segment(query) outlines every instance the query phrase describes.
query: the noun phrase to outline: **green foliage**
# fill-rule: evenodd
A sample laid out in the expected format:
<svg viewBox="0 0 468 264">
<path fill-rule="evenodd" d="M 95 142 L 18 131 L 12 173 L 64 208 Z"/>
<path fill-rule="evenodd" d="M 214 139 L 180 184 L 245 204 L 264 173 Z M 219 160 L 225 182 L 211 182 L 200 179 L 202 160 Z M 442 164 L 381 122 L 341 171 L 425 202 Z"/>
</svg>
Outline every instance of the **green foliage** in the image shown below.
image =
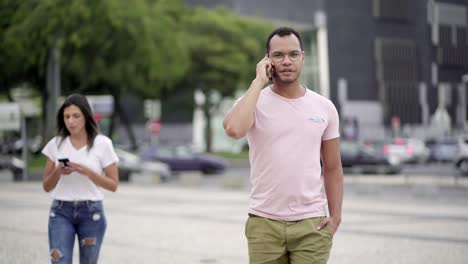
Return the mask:
<svg viewBox="0 0 468 264">
<path fill-rule="evenodd" d="M 29 157 L 28 164 L 28 168 L 31 170 L 37 171 L 39 170 L 43 170 L 45 164 L 47 159 L 45 155 L 41 154 L 36 154 L 38 155 L 31 154 Z"/>
<path fill-rule="evenodd" d="M 224 9 L 209 10 L 201 8 L 192 9 L 187 19 L 187 30 L 190 37 L 190 45 L 192 65 L 190 72 L 190 81 L 200 89 L 205 91 L 212 90 L 217 90 L 223 95 L 229 95 L 233 93 L 237 87 L 239 83 L 245 81 L 252 76 L 247 73 L 254 71 L 257 61 L 262 57 L 262 46 L 261 42 L 270 28 L 267 25 L 241 18 Z"/>
<path fill-rule="evenodd" d="M 226 10 L 188 9 L 181 0 L 137 0 L 130 2 L 123 0 L 85 0 L 79 1 L 57 0 L 0 0 L 0 86 L 5 85 L 12 86 L 17 83 L 28 82 L 41 90 L 45 84 L 46 67 L 52 46 L 59 46 L 62 75 L 62 93 L 67 94 L 71 92 L 92 93 L 109 93 L 126 94 L 129 90 L 144 97 L 159 97 L 163 90 L 169 90 L 179 84 L 185 84 L 181 88 L 190 93 L 197 87 L 206 90 L 218 90 L 224 95 L 232 94 L 239 84 L 252 79 L 256 63 L 263 55 L 263 42 L 271 26 L 265 23 L 239 17 Z"/>
<path fill-rule="evenodd" d="M 33 57 L 37 57 L 37 50 L 29 50 L 24 47 L 24 43 L 27 36 L 20 31 L 12 30 L 13 28 L 23 20 L 26 15 L 23 11 L 23 2 L 12 0 L 1 0 L 0 3 L 0 88 L 4 89 L 17 84 L 28 78 L 27 76 L 34 64 L 34 60 Z"/>
<path fill-rule="evenodd" d="M 107 92 L 125 93 L 129 88 L 145 96 L 156 96 L 160 88 L 174 85 L 186 72 L 188 68 L 189 51 L 186 44 L 183 28 L 179 24 L 184 8 L 180 1 L 145 1 L 141 0 L 130 3 L 124 0 L 81 1 L 27 0 L 16 3 L 17 1 L 4 0 L 0 3 L 2 8 L 0 21 L 2 28 L 0 39 L 0 50 L 1 66 L 14 64 L 10 71 L 2 74 L 2 79 L 16 74 L 23 75 L 31 66 L 45 79 L 45 68 L 50 48 L 57 43 L 60 49 L 65 93 L 78 89 L 78 92 Z"/>
<path fill-rule="evenodd" d="M 173 4 L 166 6 L 166 1 L 159 1 L 152 3 L 141 1 L 136 1 L 129 5 L 127 0 L 94 2 L 100 4 L 91 13 L 92 18 L 87 18 L 80 25 L 79 30 L 74 33 L 74 40 L 64 52 L 69 57 L 65 60 L 75 78 L 82 81 L 81 86 L 93 86 L 104 84 L 114 89 L 119 88 L 123 94 L 129 89 L 148 97 L 154 97 L 162 87 L 171 86 L 186 73 L 188 62 L 188 52 L 184 45 L 184 37 L 177 23 L 178 17 L 172 13 L 178 7 Z"/>
<path fill-rule="evenodd" d="M 214 154 L 221 157 L 231 159 L 248 159 L 249 157 L 249 152 L 247 151 L 243 151 L 238 153 L 228 152 L 217 152 L 212 154 Z"/>
</svg>

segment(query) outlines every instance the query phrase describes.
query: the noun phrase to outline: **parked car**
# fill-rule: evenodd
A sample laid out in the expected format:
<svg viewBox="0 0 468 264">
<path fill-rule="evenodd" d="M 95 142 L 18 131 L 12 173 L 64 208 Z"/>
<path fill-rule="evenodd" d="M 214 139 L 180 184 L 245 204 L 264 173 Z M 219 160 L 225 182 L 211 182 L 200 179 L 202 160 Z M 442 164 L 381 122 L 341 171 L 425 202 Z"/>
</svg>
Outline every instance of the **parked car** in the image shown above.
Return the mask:
<svg viewBox="0 0 468 264">
<path fill-rule="evenodd" d="M 25 167 L 25 165 L 24 161 L 20 159 L 10 155 L 0 155 L 0 170 L 8 170 L 12 173 L 14 182 L 15 181 L 21 181 L 23 177 L 23 171 Z"/>
<path fill-rule="evenodd" d="M 199 171 L 205 174 L 211 174 L 220 173 L 224 171 L 226 167 L 226 161 L 219 157 L 207 154 L 202 154 L 194 152 L 190 147 L 184 146 L 162 146 L 158 145 L 156 146 L 151 146 L 142 152 L 141 156 L 145 160 L 154 160 L 163 162 L 169 165 L 170 169 L 174 172 L 189 171 Z"/>
<path fill-rule="evenodd" d="M 4 142 L 0 145 L 0 152 L 4 154 L 21 154 L 23 150 L 23 140 L 22 138 L 18 138 L 10 141 Z M 36 137 L 28 139 L 28 150 L 32 153 L 36 154 L 40 153 L 42 145 L 42 139 L 40 136 L 36 136 Z"/>
<path fill-rule="evenodd" d="M 133 153 L 123 150 L 119 148 L 115 148 L 115 151 L 119 159 L 118 167 L 119 171 L 119 180 L 124 181 L 129 181 L 131 177 L 136 177 L 140 174 L 149 175 L 159 176 L 162 181 L 166 181 L 170 179 L 171 175 L 170 169 L 168 165 L 161 162 L 155 161 L 144 161 L 137 155 Z"/>
<path fill-rule="evenodd" d="M 402 163 L 406 163 L 410 161 L 411 159 L 412 152 L 411 148 L 407 147 L 404 140 L 400 138 L 392 138 L 390 139 L 384 139 L 386 140 L 372 142 L 372 143 L 382 149 L 386 156 L 387 155 L 388 155 L 392 157 L 397 157 L 400 162 Z"/>
<path fill-rule="evenodd" d="M 352 141 L 342 141 L 340 144 L 340 149 L 342 164 L 343 168 L 357 168 L 360 172 L 367 173 L 390 174 L 395 174 L 400 172 L 402 168 L 402 164 L 399 157 L 385 152 L 385 150 L 382 144 L 375 143 L 371 144 L 369 143 L 365 144 Z"/>
<path fill-rule="evenodd" d="M 420 139 L 416 138 L 409 138 L 397 137 L 384 140 L 385 150 L 388 153 L 392 155 L 398 156 L 400 160 L 404 163 L 425 163 L 428 161 L 430 154 L 430 149 L 426 146 L 425 142 Z"/>
<path fill-rule="evenodd" d="M 464 175 L 468 175 L 468 135 L 460 136 L 458 140 L 458 154 L 456 159 L 455 160 L 455 165 L 458 170 Z"/>
<path fill-rule="evenodd" d="M 442 137 L 440 138 L 435 138 L 427 140 L 426 143 L 430 150 L 429 161 L 442 162 L 453 162 L 456 158 L 459 151 L 459 146 L 457 138 L 453 137 Z"/>
<path fill-rule="evenodd" d="M 408 150 L 410 155 L 408 162 L 413 163 L 425 163 L 428 161 L 430 154 L 430 150 L 426 145 L 424 141 L 418 138 L 405 138 L 404 140 L 407 148 L 407 152 Z"/>
</svg>

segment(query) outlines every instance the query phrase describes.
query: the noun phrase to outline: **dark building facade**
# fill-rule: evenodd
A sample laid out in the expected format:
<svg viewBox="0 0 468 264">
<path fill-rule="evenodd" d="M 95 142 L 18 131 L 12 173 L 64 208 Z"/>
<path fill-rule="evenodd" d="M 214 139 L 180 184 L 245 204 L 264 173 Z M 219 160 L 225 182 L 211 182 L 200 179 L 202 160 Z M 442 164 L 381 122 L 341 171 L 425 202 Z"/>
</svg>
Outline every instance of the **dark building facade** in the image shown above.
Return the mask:
<svg viewBox="0 0 468 264">
<path fill-rule="evenodd" d="M 441 1 L 407 0 L 364 0 L 346 1 L 330 0 L 326 6 L 329 50 L 331 94 L 332 99 L 338 98 L 337 82 L 341 77 L 348 81 L 348 100 L 377 100 L 382 104 L 384 124 L 390 124 L 391 117 L 398 117 L 402 124 L 408 123 L 413 124 L 428 122 L 428 115 L 434 113 L 438 105 L 439 89 L 447 89 L 446 106 L 454 125 L 457 117 L 456 109 L 460 104 L 458 87 L 464 74 L 468 73 L 467 51 L 468 45 L 466 40 L 467 28 L 468 1 L 464 0 Z"/>
<path fill-rule="evenodd" d="M 321 93 L 328 97 L 343 110 L 343 104 L 358 102 L 376 102 L 382 110 L 372 113 L 357 113 L 357 115 L 373 114 L 381 116 L 370 120 L 376 120 L 385 126 L 389 126 L 392 119 L 398 118 L 402 124 L 428 124 L 435 111 L 441 106 L 446 109 L 451 118 L 452 125 L 456 126 L 466 122 L 466 85 L 462 86 L 462 76 L 468 74 L 468 0 L 462 0 L 315 0 L 292 0 L 288 1 L 268 0 L 251 1 L 247 0 L 187 0 L 188 5 L 209 7 L 224 6 L 241 15 L 263 18 L 279 25 L 286 21 L 300 26 L 299 30 L 309 35 L 312 64 L 308 68 L 312 72 L 309 85 L 318 86 Z"/>
</svg>

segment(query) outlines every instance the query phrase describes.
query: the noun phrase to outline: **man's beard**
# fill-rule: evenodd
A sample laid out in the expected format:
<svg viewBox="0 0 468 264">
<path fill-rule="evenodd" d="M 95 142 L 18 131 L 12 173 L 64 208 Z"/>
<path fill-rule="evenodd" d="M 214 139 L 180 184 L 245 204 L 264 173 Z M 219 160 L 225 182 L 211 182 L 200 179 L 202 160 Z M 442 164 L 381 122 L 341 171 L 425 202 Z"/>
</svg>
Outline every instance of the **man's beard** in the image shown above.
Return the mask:
<svg viewBox="0 0 468 264">
<path fill-rule="evenodd" d="M 296 81 L 297 81 L 298 78 L 289 78 L 285 80 L 279 77 L 276 77 L 276 81 L 281 84 L 285 84 L 286 85 L 294 83 Z"/>
</svg>

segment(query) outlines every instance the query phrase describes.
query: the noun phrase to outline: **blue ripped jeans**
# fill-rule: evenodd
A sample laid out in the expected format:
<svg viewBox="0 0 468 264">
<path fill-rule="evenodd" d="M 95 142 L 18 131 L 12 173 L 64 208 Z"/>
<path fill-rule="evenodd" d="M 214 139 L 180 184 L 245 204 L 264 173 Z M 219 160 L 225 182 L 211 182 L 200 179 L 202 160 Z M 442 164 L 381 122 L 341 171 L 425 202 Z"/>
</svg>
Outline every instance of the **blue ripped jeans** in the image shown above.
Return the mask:
<svg viewBox="0 0 468 264">
<path fill-rule="evenodd" d="M 71 264 L 73 259 L 73 249 L 76 235 L 78 237 L 80 258 L 80 264 L 97 264 L 99 253 L 106 229 L 106 221 L 102 203 L 101 201 L 64 201 L 54 200 L 51 207 L 49 217 L 49 226 L 48 226 L 51 263 L 56 264 Z"/>
</svg>

